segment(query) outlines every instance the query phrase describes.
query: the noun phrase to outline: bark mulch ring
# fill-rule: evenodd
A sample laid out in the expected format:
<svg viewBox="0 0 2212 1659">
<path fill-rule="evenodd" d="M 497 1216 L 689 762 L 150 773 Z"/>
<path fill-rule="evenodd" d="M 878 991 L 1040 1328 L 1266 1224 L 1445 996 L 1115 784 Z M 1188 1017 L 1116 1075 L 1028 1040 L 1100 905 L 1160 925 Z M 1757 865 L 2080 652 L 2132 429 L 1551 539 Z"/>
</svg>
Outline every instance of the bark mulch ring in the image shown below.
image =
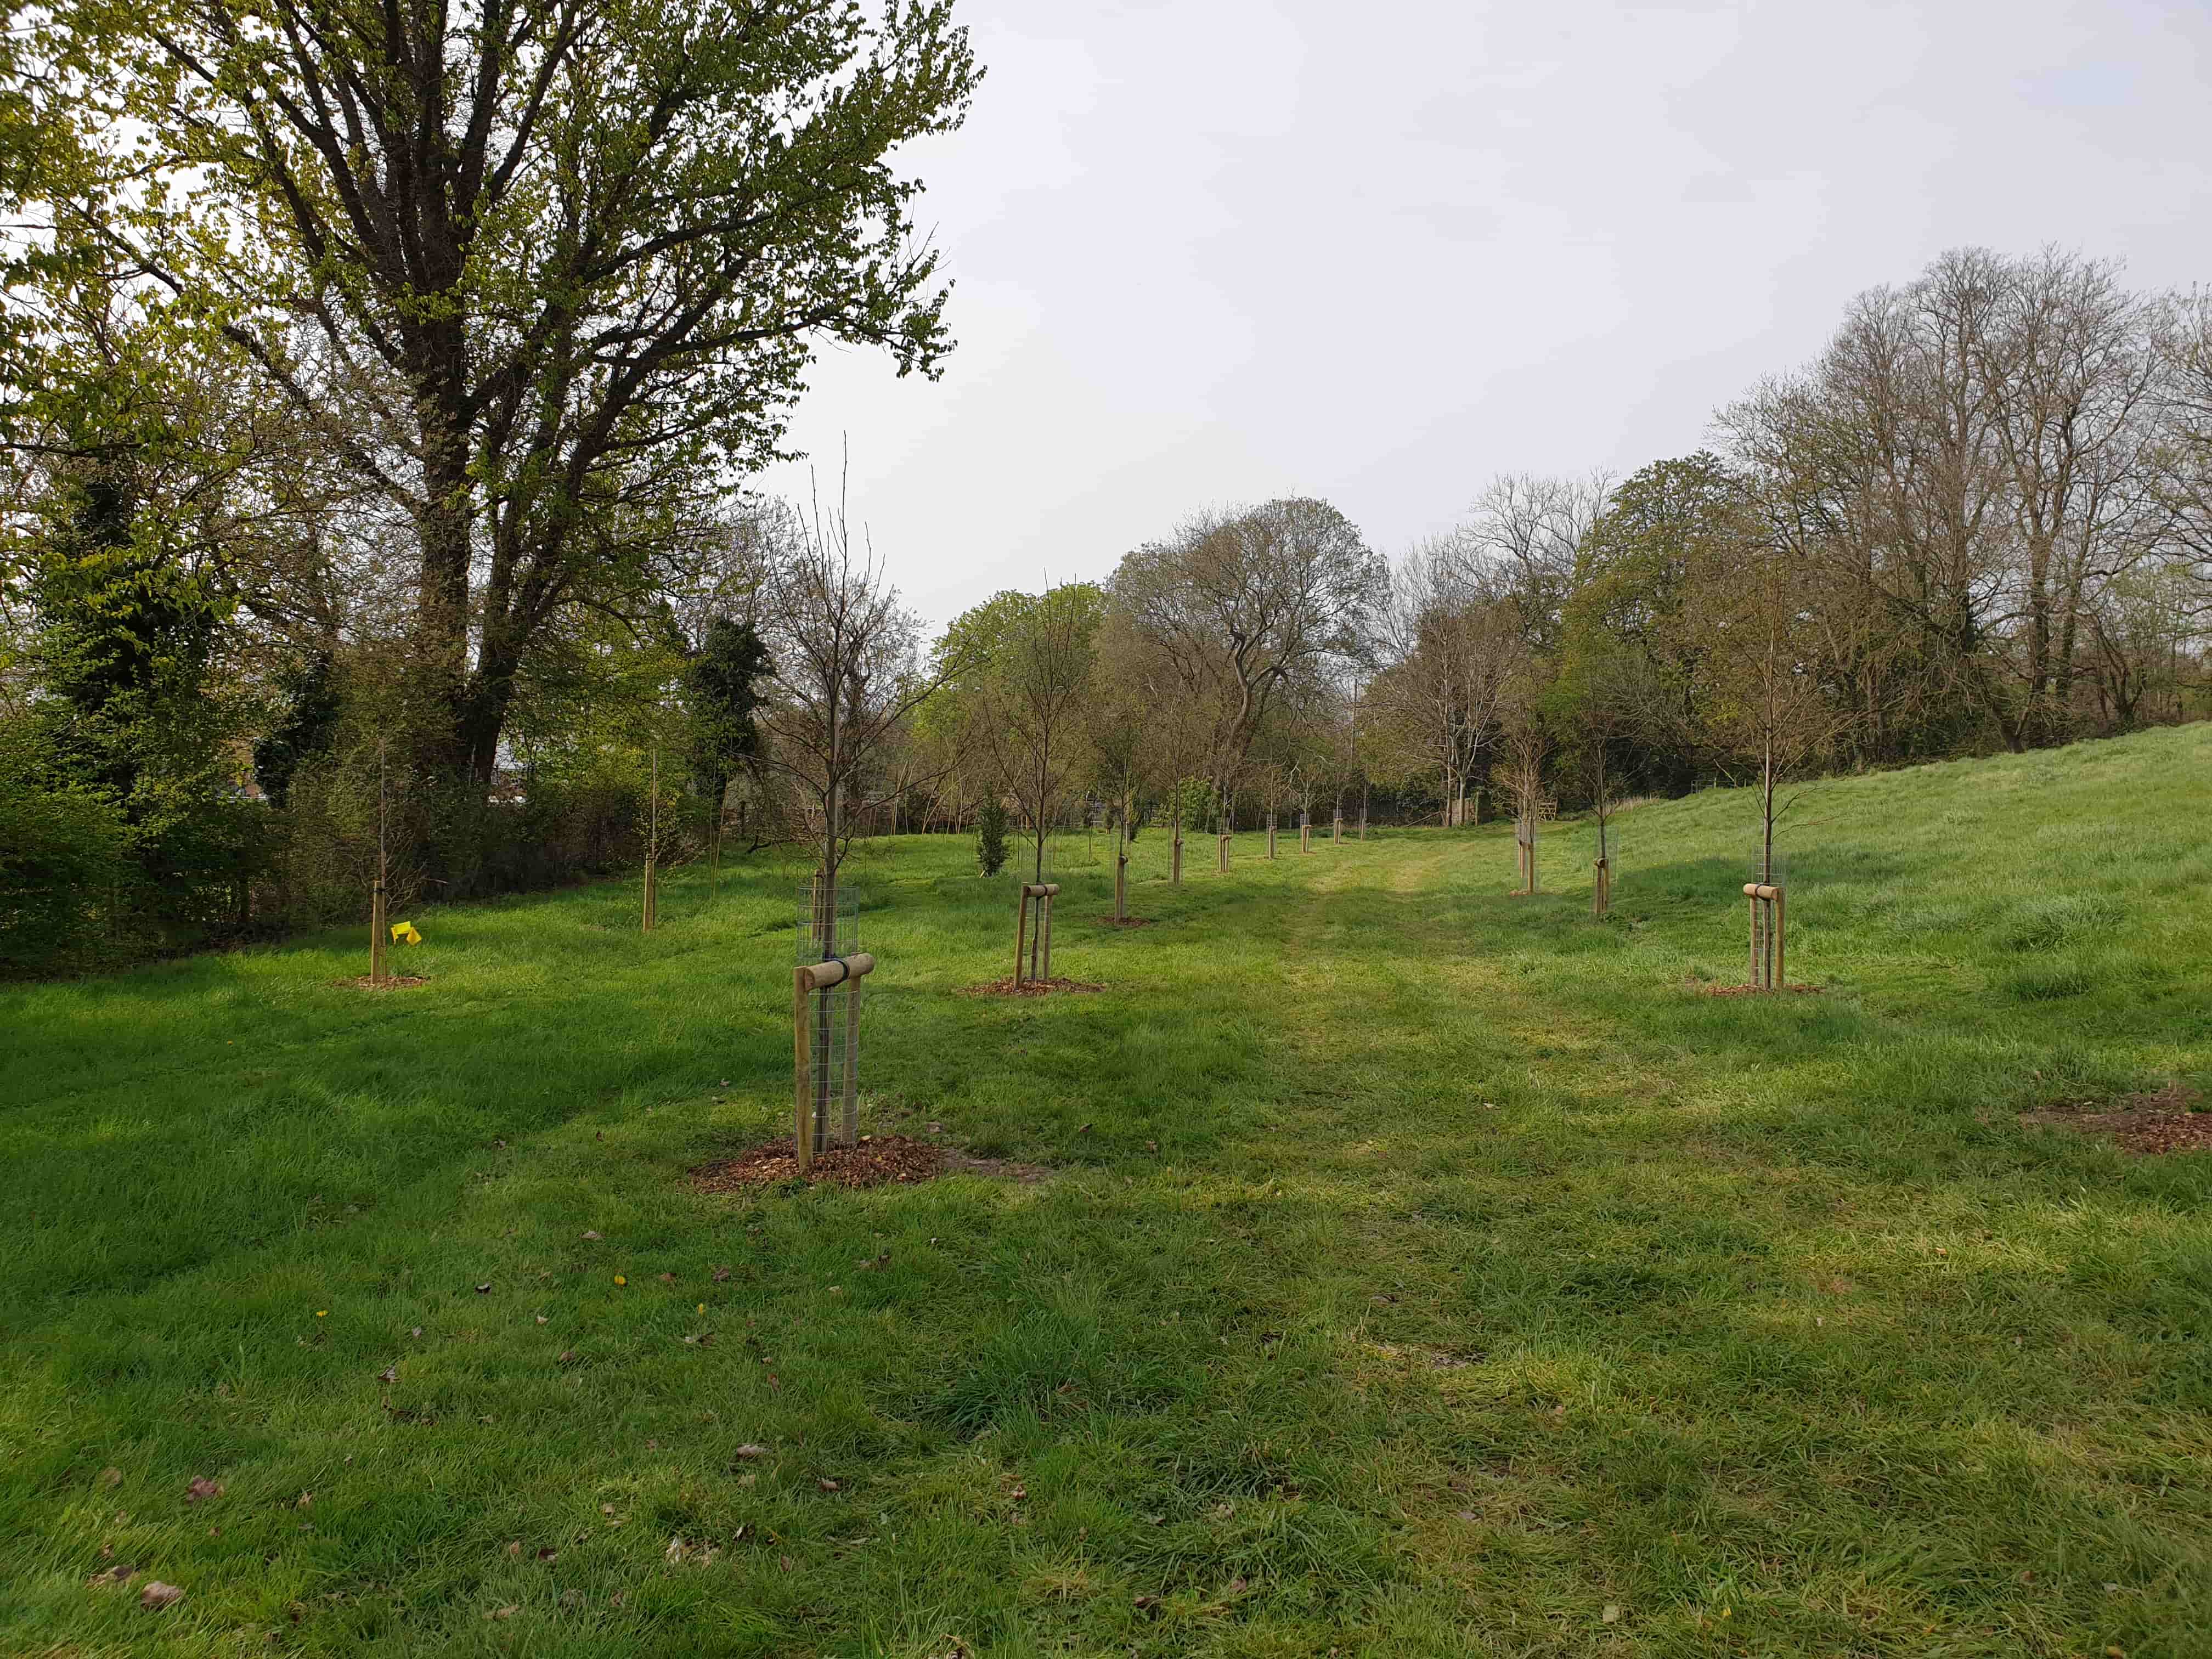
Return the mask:
<svg viewBox="0 0 2212 1659">
<path fill-rule="evenodd" d="M 2202 1098 L 2196 1090 L 2174 1083 L 2159 1091 L 2125 1097 L 2121 1109 L 2100 1112 L 2088 1109 L 2101 1103 L 2087 1102 L 2021 1115 L 2021 1124 L 2065 1127 L 2111 1138 L 2127 1152 L 2143 1157 L 2188 1152 L 2212 1152 L 2212 1110 L 2192 1109 Z"/>
<path fill-rule="evenodd" d="M 1753 996 L 1776 994 L 1756 986 L 1743 984 L 1696 985 L 1692 987 L 1704 995 L 1719 997 Z M 1817 994 L 1823 988 L 1810 984 L 1792 983 L 1778 988 L 1790 994 Z"/>
<path fill-rule="evenodd" d="M 1111 927 L 1133 928 L 1148 927 L 1153 925 L 1152 919 L 1131 916 L 1118 919 L 1109 915 L 1097 917 L 1099 924 Z"/>
<path fill-rule="evenodd" d="M 401 975 L 387 975 L 381 982 L 374 981 L 368 975 L 364 975 L 332 981 L 335 988 L 378 992 L 415 988 L 429 982 L 425 976 Z"/>
<path fill-rule="evenodd" d="M 810 1185 L 830 1184 L 857 1188 L 890 1184 L 912 1184 L 950 1174 L 972 1174 L 1009 1178 L 1027 1183 L 1045 1180 L 1050 1172 L 1036 1166 L 974 1158 L 951 1147 L 929 1144 L 901 1135 L 863 1136 L 857 1146 L 832 1147 L 811 1158 L 805 1179 Z M 754 1147 L 730 1159 L 702 1164 L 689 1172 L 692 1186 L 703 1193 L 728 1193 L 798 1182 L 799 1178 L 793 1144 L 787 1138 Z"/>
<path fill-rule="evenodd" d="M 1047 980 L 1024 979 L 1018 983 L 1010 976 L 982 985 L 963 988 L 957 994 L 965 996 L 1011 996 L 1039 997 L 1056 994 L 1093 994 L 1103 992 L 1107 988 L 1102 984 L 1085 982 L 1057 977 Z"/>
</svg>

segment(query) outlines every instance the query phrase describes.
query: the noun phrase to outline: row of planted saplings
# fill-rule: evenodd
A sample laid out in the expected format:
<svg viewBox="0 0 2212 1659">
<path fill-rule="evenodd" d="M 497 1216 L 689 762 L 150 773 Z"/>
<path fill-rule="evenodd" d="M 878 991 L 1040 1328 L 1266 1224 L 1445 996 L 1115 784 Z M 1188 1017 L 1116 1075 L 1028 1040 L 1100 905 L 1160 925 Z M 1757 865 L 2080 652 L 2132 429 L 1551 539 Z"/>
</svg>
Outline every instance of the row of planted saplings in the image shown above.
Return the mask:
<svg viewBox="0 0 2212 1659">
<path fill-rule="evenodd" d="M 814 1157 L 833 1146 L 855 1144 L 858 1137 L 858 1064 L 861 983 L 877 964 L 866 952 L 837 953 L 835 890 L 817 874 L 812 884 L 812 930 L 821 959 L 795 968 L 793 1001 L 794 1133 L 798 1167 L 805 1172 Z M 1783 885 L 1764 880 L 1743 885 L 1749 907 L 1749 984 L 1772 992 L 1786 985 L 1786 903 Z M 1018 885 L 1013 986 L 1051 981 L 1052 908 L 1062 889 L 1057 882 L 1028 881 Z M 1521 813 L 1515 829 L 1523 895 L 1538 893 L 1540 825 L 1547 814 L 1540 807 Z M 1613 861 L 1604 827 L 1601 823 L 1593 878 L 1593 915 L 1609 914 Z M 1116 920 L 1125 916 L 1129 843 L 1125 830 L 1117 845 L 1115 875 Z M 1218 835 L 1218 869 L 1229 870 L 1231 831 Z M 1178 823 L 1173 839 L 1173 880 L 1181 880 L 1182 838 Z M 1310 815 L 1300 813 L 1300 852 L 1312 852 Z M 1273 813 L 1267 814 L 1268 859 L 1278 856 L 1277 826 Z M 1343 842 L 1346 820 L 1338 813 L 1331 823 L 1332 842 Z M 1357 839 L 1366 839 L 1367 822 L 1364 810 L 1357 824 Z M 382 921 L 382 885 L 378 883 L 376 919 Z M 842 1019 L 832 999 L 843 990 Z"/>
<path fill-rule="evenodd" d="M 1224 826 L 1216 832 L 1218 872 L 1226 873 L 1231 866 L 1231 848 L 1234 838 L 1233 813 L 1225 807 L 1220 820 Z M 1179 818 L 1172 824 L 1170 881 L 1179 884 L 1182 877 L 1184 839 Z M 1279 852 L 1277 814 L 1271 811 L 1266 814 L 1267 859 L 1274 860 Z M 1124 893 L 1129 842 L 1125 833 L 1120 842 L 1117 858 L 1117 901 Z M 1313 829 L 1309 813 L 1300 812 L 1298 826 L 1301 854 L 1311 854 Z M 1334 816 L 1330 828 L 1330 841 L 1340 844 L 1346 838 L 1346 820 L 1340 812 Z M 1354 839 L 1364 842 L 1367 836 L 1367 817 L 1364 807 L 1353 830 Z"/>
</svg>

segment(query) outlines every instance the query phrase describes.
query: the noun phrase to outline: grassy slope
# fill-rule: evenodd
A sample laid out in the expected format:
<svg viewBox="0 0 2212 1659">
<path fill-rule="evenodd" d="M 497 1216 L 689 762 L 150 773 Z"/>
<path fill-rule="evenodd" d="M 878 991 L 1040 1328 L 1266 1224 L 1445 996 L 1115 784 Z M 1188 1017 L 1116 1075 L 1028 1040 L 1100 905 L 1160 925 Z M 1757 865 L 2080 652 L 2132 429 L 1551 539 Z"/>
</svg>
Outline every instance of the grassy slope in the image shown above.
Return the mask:
<svg viewBox="0 0 2212 1659">
<path fill-rule="evenodd" d="M 360 967 L 348 937 L 1 994 L 0 1651 L 895 1654 L 1441 1654 L 2203 1655 L 2212 1645 L 2212 1157 L 2146 1163 L 2014 1121 L 2021 1108 L 2212 1076 L 2212 726 L 2068 750 L 1818 786 L 1792 837 L 1792 965 L 1823 997 L 1701 998 L 1685 981 L 1741 977 L 1746 800 L 1721 793 L 1628 814 L 1613 924 L 1586 917 L 1587 830 L 1547 837 L 1553 897 L 1512 900 L 1507 832 L 1400 834 L 1266 866 L 1244 836 L 1232 875 L 1160 884 L 1158 839 L 1139 844 L 1140 931 L 1101 930 L 1107 872 L 1064 847 L 1057 967 L 1113 989 L 1041 1004 L 950 995 L 1006 969 L 1011 900 L 950 841 L 905 841 L 863 866 L 872 1120 L 1062 1167 L 1054 1181 L 708 1200 L 682 1186 L 686 1165 L 772 1131 L 787 1098 L 788 872 L 672 883 L 654 939 L 636 936 L 631 888 L 424 914 L 426 989 L 371 999 L 329 984 Z M 189 1594 L 164 1614 L 85 1584 L 103 1546 Z M 723 1545 L 708 1565 L 668 1564 L 672 1534 Z M 188 1508 L 192 1475 L 224 1481 L 222 1499 Z"/>
</svg>

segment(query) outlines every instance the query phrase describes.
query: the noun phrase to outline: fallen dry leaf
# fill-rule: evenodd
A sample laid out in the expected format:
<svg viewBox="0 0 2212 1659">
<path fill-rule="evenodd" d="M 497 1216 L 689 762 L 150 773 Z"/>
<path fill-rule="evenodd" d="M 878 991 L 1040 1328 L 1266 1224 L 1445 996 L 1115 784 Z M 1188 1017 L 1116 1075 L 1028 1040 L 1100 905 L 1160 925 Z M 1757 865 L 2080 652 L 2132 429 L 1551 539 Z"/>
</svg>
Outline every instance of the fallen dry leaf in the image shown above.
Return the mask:
<svg viewBox="0 0 2212 1659">
<path fill-rule="evenodd" d="M 185 1593 L 181 1588 L 156 1580 L 149 1583 L 142 1590 L 139 1605 L 145 1610 L 156 1610 L 167 1607 L 182 1600 Z"/>
<path fill-rule="evenodd" d="M 94 1575 L 88 1581 L 88 1587 L 115 1586 L 127 1583 L 138 1571 L 136 1565 L 126 1564 L 118 1564 L 106 1571 Z"/>
<path fill-rule="evenodd" d="M 659 1281 L 665 1283 L 675 1283 L 677 1276 L 672 1272 L 664 1272 L 659 1275 Z"/>
<path fill-rule="evenodd" d="M 417 1326 L 411 1328 L 410 1334 L 411 1338 L 419 1339 L 423 1335 L 423 1328 Z"/>
<path fill-rule="evenodd" d="M 397 1380 L 397 1364 L 387 1368 L 379 1374 L 379 1380 L 386 1383 L 395 1383 Z"/>
<path fill-rule="evenodd" d="M 562 1352 L 557 1356 L 556 1364 L 567 1364 L 574 1362 L 577 1357 L 575 1352 L 572 1348 Z"/>
<path fill-rule="evenodd" d="M 736 1449 L 734 1455 L 738 1459 L 745 1460 L 756 1459 L 767 1455 L 767 1449 L 758 1444 L 746 1443 Z"/>
<path fill-rule="evenodd" d="M 726 1266 L 720 1266 L 714 1269 L 712 1275 L 713 1281 L 717 1283 L 727 1281 L 732 1276 L 732 1269 Z"/>
<path fill-rule="evenodd" d="M 603 1240 L 603 1235 L 596 1231 L 586 1231 L 580 1236 L 585 1241 L 598 1242 Z"/>
<path fill-rule="evenodd" d="M 221 1498 L 225 1491 L 222 1484 L 207 1478 L 196 1476 L 188 1484 L 185 1500 L 189 1504 Z"/>
<path fill-rule="evenodd" d="M 1618 1604 L 1607 1604 L 1603 1608 L 1601 1613 L 1601 1621 L 1608 1625 L 1619 1622 L 1622 1616 L 1623 1611 Z"/>
<path fill-rule="evenodd" d="M 491 1283 L 488 1281 L 477 1284 L 475 1287 L 477 1293 L 480 1295 L 489 1294 L 493 1287 Z"/>
<path fill-rule="evenodd" d="M 514 1605 L 507 1605 L 496 1609 L 484 1615 L 489 1620 L 509 1620 L 519 1611 L 519 1607 Z"/>
<path fill-rule="evenodd" d="M 519 1558 L 522 1552 L 522 1546 L 520 1540 L 510 1540 L 506 1547 L 506 1554 L 511 1558 Z"/>
<path fill-rule="evenodd" d="M 104 1470 L 99 1478 L 103 1484 L 110 1487 L 118 1486 L 124 1478 L 121 1469 L 111 1466 Z"/>
<path fill-rule="evenodd" d="M 824 1477 L 819 1477 L 817 1483 L 819 1489 L 825 1492 L 833 1492 L 840 1490 L 840 1483 L 836 1480 Z"/>
<path fill-rule="evenodd" d="M 305 1509 L 312 1506 L 313 1499 L 313 1492 L 303 1490 L 293 1506 L 299 1509 Z"/>
</svg>

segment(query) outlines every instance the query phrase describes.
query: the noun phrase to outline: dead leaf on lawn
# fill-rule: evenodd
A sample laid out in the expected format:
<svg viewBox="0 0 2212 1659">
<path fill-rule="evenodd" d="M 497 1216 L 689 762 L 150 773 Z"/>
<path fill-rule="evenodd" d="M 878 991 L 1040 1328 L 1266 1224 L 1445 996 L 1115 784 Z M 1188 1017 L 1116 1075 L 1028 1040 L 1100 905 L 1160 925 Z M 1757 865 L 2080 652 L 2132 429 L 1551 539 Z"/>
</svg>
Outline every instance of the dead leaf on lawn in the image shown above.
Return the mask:
<svg viewBox="0 0 2212 1659">
<path fill-rule="evenodd" d="M 157 1610 L 169 1607 L 182 1600 L 185 1593 L 181 1588 L 156 1580 L 149 1583 L 142 1590 L 139 1605 L 145 1610 Z"/>
<path fill-rule="evenodd" d="M 476 1292 L 480 1295 L 489 1294 L 494 1286 L 488 1281 L 477 1284 L 475 1287 Z"/>
<path fill-rule="evenodd" d="M 1608 1625 L 1619 1622 L 1623 1615 L 1623 1610 L 1618 1604 L 1607 1604 L 1603 1608 L 1601 1613 L 1601 1621 Z"/>
<path fill-rule="evenodd" d="M 94 1575 L 88 1581 L 88 1587 L 111 1587 L 124 1584 L 137 1574 L 138 1569 L 135 1565 L 118 1564 L 106 1571 Z"/>
<path fill-rule="evenodd" d="M 603 1239 L 603 1235 L 596 1231 L 586 1231 L 581 1236 L 584 1241 L 599 1242 Z"/>
<path fill-rule="evenodd" d="M 423 1328 L 417 1326 L 411 1328 L 410 1334 L 411 1338 L 419 1339 L 423 1335 Z"/>
<path fill-rule="evenodd" d="M 397 1370 L 396 1364 L 387 1368 L 379 1374 L 379 1380 L 386 1383 L 397 1383 Z"/>
<path fill-rule="evenodd" d="M 675 1283 L 677 1276 L 672 1272 L 664 1272 L 658 1276 L 660 1281 L 665 1283 Z"/>
<path fill-rule="evenodd" d="M 562 1364 L 573 1364 L 576 1359 L 577 1356 L 574 1350 L 563 1350 L 557 1357 L 556 1363 Z"/>
<path fill-rule="evenodd" d="M 121 1469 L 111 1466 L 104 1470 L 99 1478 L 103 1484 L 110 1487 L 118 1486 L 124 1478 Z"/>
<path fill-rule="evenodd" d="M 207 1478 L 195 1476 L 188 1484 L 185 1500 L 189 1504 L 217 1498 L 222 1496 L 224 1489 L 222 1484 Z"/>
<path fill-rule="evenodd" d="M 732 1276 L 732 1269 L 726 1266 L 714 1267 L 712 1276 L 713 1281 L 717 1283 L 727 1281 Z"/>
<path fill-rule="evenodd" d="M 825 1492 L 834 1492 L 840 1490 L 840 1483 L 836 1480 L 820 1476 L 817 1482 L 818 1488 Z"/>
<path fill-rule="evenodd" d="M 757 1459 L 767 1455 L 767 1449 L 761 1445 L 748 1443 L 737 1448 L 734 1454 L 735 1457 L 743 1460 Z"/>
<path fill-rule="evenodd" d="M 488 1620 L 509 1620 L 519 1611 L 519 1606 L 508 1605 L 487 1613 L 484 1617 Z"/>
<path fill-rule="evenodd" d="M 313 1495 L 312 1492 L 303 1491 L 295 1501 L 294 1507 L 303 1510 L 312 1506 Z"/>
</svg>

